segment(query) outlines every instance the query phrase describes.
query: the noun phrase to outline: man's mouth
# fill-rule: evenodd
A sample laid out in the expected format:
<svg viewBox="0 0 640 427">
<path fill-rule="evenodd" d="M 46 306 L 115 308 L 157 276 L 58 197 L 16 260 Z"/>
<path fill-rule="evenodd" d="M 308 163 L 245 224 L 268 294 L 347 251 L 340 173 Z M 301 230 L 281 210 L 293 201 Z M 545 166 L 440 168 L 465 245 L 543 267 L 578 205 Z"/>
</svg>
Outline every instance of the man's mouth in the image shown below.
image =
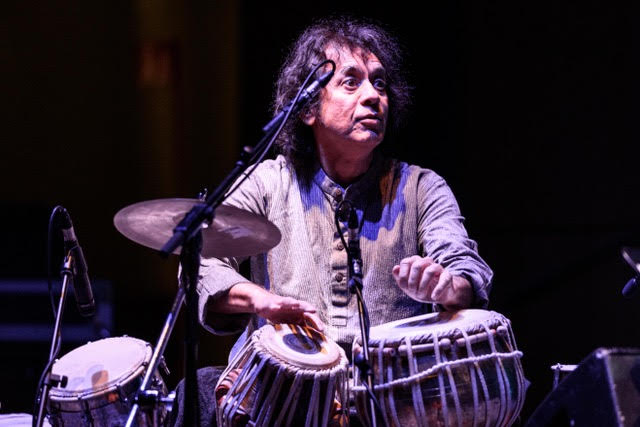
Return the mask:
<svg viewBox="0 0 640 427">
<path fill-rule="evenodd" d="M 382 119 L 378 116 L 374 115 L 367 115 L 369 116 L 364 116 L 358 119 L 357 121 L 365 127 L 374 130 L 379 130 L 383 123 Z"/>
<path fill-rule="evenodd" d="M 369 115 L 361 117 L 360 118 L 356 120 L 361 121 L 371 121 L 372 123 L 375 122 L 381 122 L 382 120 L 379 116 L 375 115 Z"/>
</svg>

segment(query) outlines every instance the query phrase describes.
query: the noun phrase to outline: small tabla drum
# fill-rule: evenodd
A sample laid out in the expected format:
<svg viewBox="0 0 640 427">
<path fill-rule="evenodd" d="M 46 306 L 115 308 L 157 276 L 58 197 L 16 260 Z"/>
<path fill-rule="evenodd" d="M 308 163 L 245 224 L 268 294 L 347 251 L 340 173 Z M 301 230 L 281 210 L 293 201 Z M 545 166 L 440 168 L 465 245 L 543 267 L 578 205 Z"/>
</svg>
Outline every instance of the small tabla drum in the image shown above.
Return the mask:
<svg viewBox="0 0 640 427">
<path fill-rule="evenodd" d="M 111 337 L 88 343 L 71 351 L 55 362 L 52 368 L 52 374 L 65 375 L 69 380 L 65 388 L 52 387 L 49 395 L 48 408 L 50 423 L 55 426 L 123 426 L 127 419 L 132 405 L 131 401 L 139 387 L 152 354 L 152 346 L 143 340 L 129 337 Z M 152 425 L 163 420 L 166 410 L 159 409 L 152 415 L 140 412 L 136 420 L 136 425 L 141 426 Z M 156 373 L 152 381 L 152 388 L 166 394 L 166 388 L 160 375 Z"/>
<path fill-rule="evenodd" d="M 312 328 L 287 324 L 265 325 L 252 334 L 221 376 L 216 388 L 218 426 L 245 425 L 265 426 L 270 425 L 280 426 L 299 425 L 311 426 L 344 425 L 347 421 L 348 391 L 347 387 L 348 361 L 343 350 L 334 342 Z"/>
<path fill-rule="evenodd" d="M 385 324 L 371 328 L 369 340 L 371 365 L 373 369 L 375 394 L 388 425 L 399 426 L 501 426 L 514 423 L 522 408 L 528 383 L 524 377 L 520 361 L 522 354 L 518 349 L 508 319 L 496 312 L 472 309 L 455 312 L 432 313 Z M 371 413 L 366 391 L 361 382 L 359 371 L 355 369 L 353 391 L 358 413 L 365 424 L 371 425 Z M 362 355 L 361 341 L 356 339 L 354 346 L 354 358 Z"/>
</svg>

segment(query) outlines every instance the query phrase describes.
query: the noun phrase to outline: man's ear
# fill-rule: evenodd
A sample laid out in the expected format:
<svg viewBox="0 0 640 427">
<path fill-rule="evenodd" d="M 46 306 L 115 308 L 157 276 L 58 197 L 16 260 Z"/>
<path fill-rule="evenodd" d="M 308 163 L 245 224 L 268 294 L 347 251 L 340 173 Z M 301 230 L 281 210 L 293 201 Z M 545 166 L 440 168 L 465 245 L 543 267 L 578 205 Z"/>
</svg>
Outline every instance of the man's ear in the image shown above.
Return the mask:
<svg viewBox="0 0 640 427">
<path fill-rule="evenodd" d="M 304 124 L 305 124 L 312 127 L 315 122 L 315 114 L 311 111 L 307 109 L 307 110 L 301 113 L 300 114 L 300 118 Z"/>
</svg>

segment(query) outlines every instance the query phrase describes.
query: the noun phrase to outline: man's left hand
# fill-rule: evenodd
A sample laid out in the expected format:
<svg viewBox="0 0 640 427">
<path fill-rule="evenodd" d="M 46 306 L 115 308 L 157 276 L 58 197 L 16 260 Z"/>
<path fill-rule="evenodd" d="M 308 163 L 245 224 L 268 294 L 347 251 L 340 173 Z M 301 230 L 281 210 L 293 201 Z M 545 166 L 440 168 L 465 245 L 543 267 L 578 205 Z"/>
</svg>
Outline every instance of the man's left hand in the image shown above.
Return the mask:
<svg viewBox="0 0 640 427">
<path fill-rule="evenodd" d="M 416 255 L 401 260 L 399 264 L 393 267 L 392 272 L 394 278 L 399 287 L 410 297 L 421 302 L 439 303 L 447 310 L 456 310 L 470 307 L 473 299 L 473 290 L 470 283 L 464 277 L 452 275 L 449 271 L 428 257 L 421 257 Z"/>
</svg>

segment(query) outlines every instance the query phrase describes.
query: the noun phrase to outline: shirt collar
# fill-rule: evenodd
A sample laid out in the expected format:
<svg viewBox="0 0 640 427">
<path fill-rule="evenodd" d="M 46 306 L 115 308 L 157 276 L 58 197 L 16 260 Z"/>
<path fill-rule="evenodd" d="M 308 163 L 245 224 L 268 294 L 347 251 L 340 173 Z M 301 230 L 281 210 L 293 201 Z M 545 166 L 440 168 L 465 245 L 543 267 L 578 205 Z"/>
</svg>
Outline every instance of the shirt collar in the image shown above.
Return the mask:
<svg viewBox="0 0 640 427">
<path fill-rule="evenodd" d="M 323 169 L 317 161 L 316 164 L 316 172 L 313 178 L 313 182 L 331 199 L 337 202 L 342 201 L 345 197 L 350 199 L 355 200 L 370 193 L 372 190 L 377 189 L 377 183 L 381 175 L 384 171 L 385 162 L 383 157 L 376 152 L 369 168 L 359 179 L 345 188 L 332 180 Z"/>
</svg>

